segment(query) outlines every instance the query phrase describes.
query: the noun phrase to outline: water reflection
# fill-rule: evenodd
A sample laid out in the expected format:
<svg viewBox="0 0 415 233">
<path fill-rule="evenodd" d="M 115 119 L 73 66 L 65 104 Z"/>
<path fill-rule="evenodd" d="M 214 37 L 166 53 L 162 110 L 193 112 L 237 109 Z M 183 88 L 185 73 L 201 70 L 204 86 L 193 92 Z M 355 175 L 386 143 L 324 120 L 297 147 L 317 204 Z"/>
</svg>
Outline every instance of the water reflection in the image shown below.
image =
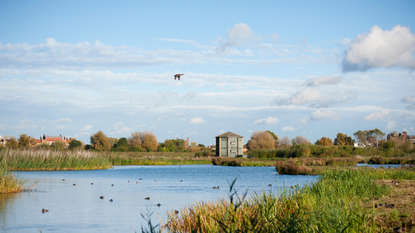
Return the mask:
<svg viewBox="0 0 415 233">
<path fill-rule="evenodd" d="M 35 191 L 3 197 L 1 204 L 0 231 L 11 232 L 35 232 L 40 230 L 44 232 L 124 232 L 139 231 L 145 223 L 140 215 L 148 210 L 155 211 L 151 219 L 153 223 L 160 223 L 160 218 L 165 224 L 167 220 L 166 212 L 174 209 L 178 210 L 197 201 L 211 201 L 227 197 L 230 182 L 237 177 L 236 187 L 243 191 L 247 189 L 257 192 L 264 190 L 276 192 L 277 187 L 309 184 L 317 179 L 313 176 L 301 176 L 277 175 L 274 167 L 227 167 L 207 165 L 190 165 L 186 166 L 117 166 L 113 169 L 89 171 L 46 171 L 14 172 L 22 178 L 39 181 Z M 42 208 L 49 209 L 48 213 L 41 213 Z M 219 190 L 212 188 L 219 186 Z M 148 196 L 151 200 L 145 200 Z M 113 202 L 108 201 L 113 198 Z"/>
</svg>

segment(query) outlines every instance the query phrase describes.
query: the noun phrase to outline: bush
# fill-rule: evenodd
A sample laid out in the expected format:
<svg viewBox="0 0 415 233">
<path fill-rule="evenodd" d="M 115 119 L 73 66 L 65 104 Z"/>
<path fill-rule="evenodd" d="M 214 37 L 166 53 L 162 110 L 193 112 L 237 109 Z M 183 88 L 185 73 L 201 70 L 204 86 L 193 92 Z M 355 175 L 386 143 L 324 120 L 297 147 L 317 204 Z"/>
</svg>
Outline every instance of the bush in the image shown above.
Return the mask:
<svg viewBox="0 0 415 233">
<path fill-rule="evenodd" d="M 385 159 L 383 157 L 375 156 L 377 157 L 372 157 L 368 162 L 368 164 L 385 164 Z"/>
<path fill-rule="evenodd" d="M 211 153 L 208 151 L 200 151 L 195 153 L 195 157 L 207 157 L 211 156 Z"/>
<path fill-rule="evenodd" d="M 312 171 L 312 169 L 302 165 L 299 165 L 293 161 L 289 161 L 289 162 L 285 164 L 285 163 L 281 161 L 277 161 L 276 165 L 275 166 L 278 173 L 281 174 L 297 175 L 302 174 L 300 175 L 310 174 Z"/>
<path fill-rule="evenodd" d="M 395 146 L 395 143 L 394 142 L 390 140 L 390 141 L 385 142 L 382 147 L 383 149 L 383 150 L 387 151 L 391 151 Z"/>
</svg>

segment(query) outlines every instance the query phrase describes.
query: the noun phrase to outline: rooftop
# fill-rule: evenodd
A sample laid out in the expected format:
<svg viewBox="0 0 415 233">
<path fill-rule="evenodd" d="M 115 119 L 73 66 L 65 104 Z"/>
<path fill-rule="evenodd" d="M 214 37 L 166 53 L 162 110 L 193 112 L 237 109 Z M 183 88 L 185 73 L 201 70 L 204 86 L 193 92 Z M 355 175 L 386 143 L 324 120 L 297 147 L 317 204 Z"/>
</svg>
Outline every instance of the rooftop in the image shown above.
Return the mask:
<svg viewBox="0 0 415 233">
<path fill-rule="evenodd" d="M 215 137 L 223 138 L 228 137 L 226 138 L 233 137 L 243 138 L 243 136 L 241 136 L 232 132 L 229 131 L 229 132 L 224 133 L 218 136 Z"/>
</svg>

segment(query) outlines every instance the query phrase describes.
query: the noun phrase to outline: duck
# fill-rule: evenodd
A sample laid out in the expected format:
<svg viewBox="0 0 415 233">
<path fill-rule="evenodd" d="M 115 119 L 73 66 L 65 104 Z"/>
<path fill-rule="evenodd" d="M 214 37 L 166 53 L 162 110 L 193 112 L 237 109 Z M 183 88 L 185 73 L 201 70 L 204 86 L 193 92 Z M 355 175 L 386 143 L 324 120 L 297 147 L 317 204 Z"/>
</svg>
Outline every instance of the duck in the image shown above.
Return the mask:
<svg viewBox="0 0 415 233">
<path fill-rule="evenodd" d="M 43 208 L 42 211 L 42 213 L 45 213 L 49 211 L 49 210 Z"/>
<path fill-rule="evenodd" d="M 159 207 L 162 205 L 159 203 L 156 205 Z"/>
<path fill-rule="evenodd" d="M 271 184 L 267 185 L 271 187 L 273 185 Z"/>
<path fill-rule="evenodd" d="M 175 210 L 174 212 L 176 215 L 179 214 L 179 211 Z"/>
<path fill-rule="evenodd" d="M 62 181 L 65 181 L 65 179 L 62 179 Z"/>
<path fill-rule="evenodd" d="M 181 179 L 180 182 L 183 182 Z"/>
<path fill-rule="evenodd" d="M 139 178 L 139 180 L 144 180 L 141 178 Z"/>
<path fill-rule="evenodd" d="M 104 199 L 104 196 L 100 196 L 100 199 Z"/>
<path fill-rule="evenodd" d="M 295 189 L 295 186 L 290 186 L 291 189 Z"/>
<path fill-rule="evenodd" d="M 109 202 L 113 202 L 113 199 L 110 199 Z"/>
<path fill-rule="evenodd" d="M 93 185 L 93 183 L 90 184 Z"/>
<path fill-rule="evenodd" d="M 136 182 L 136 184 L 139 184 L 139 182 Z"/>
<path fill-rule="evenodd" d="M 128 183 L 130 183 L 130 180 L 128 180 Z"/>
<path fill-rule="evenodd" d="M 114 184 L 110 185 L 113 186 L 114 186 Z"/>
<path fill-rule="evenodd" d="M 73 186 L 76 186 L 76 184 L 73 184 Z"/>
<path fill-rule="evenodd" d="M 215 186 L 217 187 L 213 187 L 213 189 L 219 189 L 219 186 Z"/>
<path fill-rule="evenodd" d="M 154 181 L 157 182 L 157 180 Z"/>
<path fill-rule="evenodd" d="M 146 197 L 145 200 L 150 200 L 150 197 Z"/>
</svg>

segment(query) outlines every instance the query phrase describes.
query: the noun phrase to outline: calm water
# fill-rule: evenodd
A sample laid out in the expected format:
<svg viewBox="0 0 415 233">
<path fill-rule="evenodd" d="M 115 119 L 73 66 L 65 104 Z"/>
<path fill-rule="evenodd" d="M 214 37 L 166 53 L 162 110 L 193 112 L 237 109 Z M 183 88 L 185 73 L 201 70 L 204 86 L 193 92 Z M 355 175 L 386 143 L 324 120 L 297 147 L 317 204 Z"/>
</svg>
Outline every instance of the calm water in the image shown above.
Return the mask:
<svg viewBox="0 0 415 233">
<path fill-rule="evenodd" d="M 229 189 L 229 183 L 238 177 L 236 185 L 242 192 L 248 189 L 259 192 L 263 190 L 276 192 L 279 186 L 302 185 L 316 181 L 316 176 L 301 176 L 277 175 L 274 167 L 228 167 L 208 165 L 181 166 L 115 166 L 114 169 L 87 171 L 63 171 L 15 172 L 19 177 L 38 182 L 35 192 L 6 195 L 0 195 L 0 231 L 5 232 L 66 232 L 141 232 L 141 226 L 146 224 L 140 214 L 149 211 L 153 211 L 152 219 L 153 223 L 160 223 L 160 218 L 165 224 L 167 219 L 166 211 L 179 210 L 197 201 L 211 201 L 227 197 Z M 48 209 L 49 213 L 41 213 L 42 208 Z M 214 186 L 220 186 L 220 189 L 213 189 Z M 104 196 L 104 200 L 100 200 L 99 196 Z M 112 204 L 108 199 L 113 199 Z M 150 200 L 144 199 L 150 196 Z M 267 186 L 272 183 L 272 187 Z M 160 208 L 156 205 L 160 203 Z"/>
</svg>

